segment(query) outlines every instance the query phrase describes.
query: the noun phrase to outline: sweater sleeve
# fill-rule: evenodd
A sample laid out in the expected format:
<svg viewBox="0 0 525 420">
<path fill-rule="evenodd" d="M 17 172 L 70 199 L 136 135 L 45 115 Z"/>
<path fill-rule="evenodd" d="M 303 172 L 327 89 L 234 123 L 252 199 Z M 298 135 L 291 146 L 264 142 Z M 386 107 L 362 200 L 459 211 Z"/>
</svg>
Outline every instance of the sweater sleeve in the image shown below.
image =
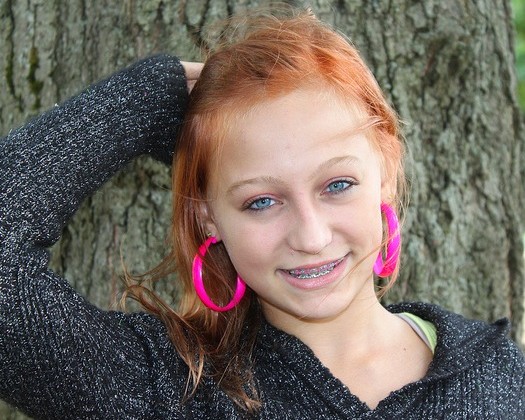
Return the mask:
<svg viewBox="0 0 525 420">
<path fill-rule="evenodd" d="M 188 95 L 183 69 L 178 59 L 162 55 L 143 60 L 92 86 L 78 95 L 12 132 L 0 142 L 0 397 L 37 418 L 146 418 L 146 401 L 150 400 L 151 365 L 154 351 L 146 338 L 158 325 L 146 316 L 101 311 L 80 297 L 66 281 L 48 269 L 49 256 L 46 248 L 56 242 L 64 225 L 84 199 L 133 158 L 148 153 L 165 162 L 170 162 L 177 128 L 182 122 Z M 158 328 L 153 334 L 163 335 L 163 328 Z M 97 409 L 109 415 L 97 417 Z"/>
<path fill-rule="evenodd" d="M 498 384 L 500 388 L 495 391 L 491 402 L 499 411 L 500 418 L 505 418 L 514 419 L 525 418 L 525 356 L 515 343 L 509 340 L 507 340 L 499 349 L 495 357 L 499 371 L 495 375 L 499 380 Z"/>
</svg>

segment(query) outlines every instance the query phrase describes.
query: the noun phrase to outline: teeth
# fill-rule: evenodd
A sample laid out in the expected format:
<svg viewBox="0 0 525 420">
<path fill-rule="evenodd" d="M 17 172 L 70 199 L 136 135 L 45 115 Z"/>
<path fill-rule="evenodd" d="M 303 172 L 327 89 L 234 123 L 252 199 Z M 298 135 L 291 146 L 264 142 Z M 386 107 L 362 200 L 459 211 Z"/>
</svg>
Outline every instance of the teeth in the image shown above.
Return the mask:
<svg viewBox="0 0 525 420">
<path fill-rule="evenodd" d="M 341 262 L 343 258 L 338 260 L 316 268 L 308 269 L 302 269 L 286 270 L 290 275 L 299 279 L 310 279 L 320 277 L 325 275 L 329 273 Z"/>
</svg>

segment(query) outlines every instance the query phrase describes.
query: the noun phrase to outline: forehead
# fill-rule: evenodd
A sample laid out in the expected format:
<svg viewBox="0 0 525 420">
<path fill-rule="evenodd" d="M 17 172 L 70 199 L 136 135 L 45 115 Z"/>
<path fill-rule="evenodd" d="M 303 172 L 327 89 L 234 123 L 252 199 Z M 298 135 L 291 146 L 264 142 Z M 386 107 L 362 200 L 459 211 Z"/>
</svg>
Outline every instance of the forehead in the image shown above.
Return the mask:
<svg viewBox="0 0 525 420">
<path fill-rule="evenodd" d="M 240 178 L 254 176 L 280 175 L 295 176 L 297 171 L 306 172 L 310 166 L 318 166 L 324 161 L 337 157 L 359 155 L 362 160 L 369 160 L 375 157 L 365 134 L 368 122 L 366 114 L 356 105 L 342 99 L 333 92 L 320 89 L 304 88 L 263 102 L 251 107 L 248 111 L 240 112 L 233 117 L 220 151 L 215 158 L 217 170 L 212 172 L 212 182 L 232 182 Z"/>
</svg>

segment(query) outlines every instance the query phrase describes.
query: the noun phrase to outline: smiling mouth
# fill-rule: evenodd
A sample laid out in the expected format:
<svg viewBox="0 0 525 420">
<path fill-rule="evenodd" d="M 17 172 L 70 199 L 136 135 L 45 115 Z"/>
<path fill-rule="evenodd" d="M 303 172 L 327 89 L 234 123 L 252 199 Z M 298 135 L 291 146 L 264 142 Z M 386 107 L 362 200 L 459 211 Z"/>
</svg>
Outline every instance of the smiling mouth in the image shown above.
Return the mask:
<svg viewBox="0 0 525 420">
<path fill-rule="evenodd" d="M 344 258 L 341 258 L 337 260 L 321 266 L 315 268 L 305 269 L 301 269 L 285 270 L 288 274 L 298 279 L 311 279 L 320 277 L 325 275 L 331 272 L 337 266 L 342 262 Z"/>
</svg>

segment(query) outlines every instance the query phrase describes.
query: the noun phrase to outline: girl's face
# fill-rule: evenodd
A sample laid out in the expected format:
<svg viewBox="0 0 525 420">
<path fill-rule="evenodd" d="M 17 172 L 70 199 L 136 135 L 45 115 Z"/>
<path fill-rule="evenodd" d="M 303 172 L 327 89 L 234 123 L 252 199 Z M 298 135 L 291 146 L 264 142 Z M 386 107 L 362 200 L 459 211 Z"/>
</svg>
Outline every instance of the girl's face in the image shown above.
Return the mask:
<svg viewBox="0 0 525 420">
<path fill-rule="evenodd" d="M 286 329 L 287 323 L 300 319 L 318 320 L 331 319 L 364 302 L 369 305 L 374 293 L 372 269 L 382 238 L 381 201 L 387 198 L 388 186 L 382 183 L 380 158 L 363 133 L 357 129 L 363 121 L 333 94 L 311 89 L 300 89 L 284 96 L 265 102 L 238 120 L 231 136 L 226 140 L 208 189 L 209 202 L 203 213 L 209 230 L 223 242 L 238 273 L 258 296 L 266 317 L 274 325 Z"/>
</svg>

